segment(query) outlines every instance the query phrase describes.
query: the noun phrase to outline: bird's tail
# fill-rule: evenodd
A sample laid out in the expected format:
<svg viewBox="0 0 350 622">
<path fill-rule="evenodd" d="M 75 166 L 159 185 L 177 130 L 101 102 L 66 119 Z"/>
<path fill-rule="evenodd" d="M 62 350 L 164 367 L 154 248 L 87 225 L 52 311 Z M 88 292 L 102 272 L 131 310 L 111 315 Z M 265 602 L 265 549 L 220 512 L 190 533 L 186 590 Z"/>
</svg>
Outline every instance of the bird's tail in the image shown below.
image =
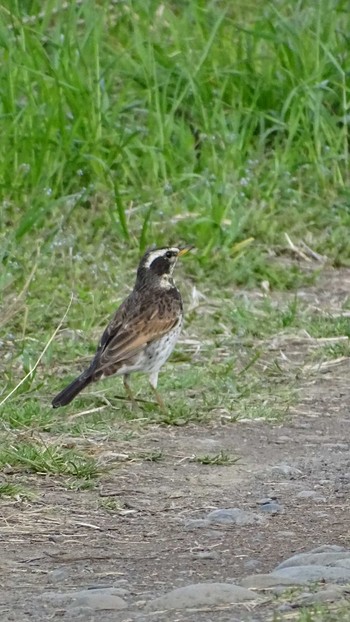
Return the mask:
<svg viewBox="0 0 350 622">
<path fill-rule="evenodd" d="M 88 369 L 77 378 L 57 395 L 56 395 L 52 401 L 53 408 L 64 406 L 70 403 L 76 396 L 80 392 L 93 381 L 93 376 Z"/>
</svg>

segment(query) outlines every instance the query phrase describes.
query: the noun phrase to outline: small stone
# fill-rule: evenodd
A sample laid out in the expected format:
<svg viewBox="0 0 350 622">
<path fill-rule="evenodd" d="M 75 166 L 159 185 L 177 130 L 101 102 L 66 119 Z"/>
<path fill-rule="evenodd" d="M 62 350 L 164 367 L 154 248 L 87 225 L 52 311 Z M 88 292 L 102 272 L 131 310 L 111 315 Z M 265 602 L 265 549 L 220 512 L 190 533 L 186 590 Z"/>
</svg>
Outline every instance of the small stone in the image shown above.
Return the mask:
<svg viewBox="0 0 350 622">
<path fill-rule="evenodd" d="M 271 497 L 265 497 L 257 501 L 257 504 L 260 505 L 261 505 L 272 502 L 278 502 L 277 497 L 273 496 L 269 496 Z"/>
<path fill-rule="evenodd" d="M 293 609 L 292 605 L 291 605 L 287 603 L 283 603 L 277 607 L 277 611 L 280 613 L 286 613 L 292 611 Z"/>
<path fill-rule="evenodd" d="M 69 575 L 69 570 L 65 567 L 60 567 L 62 568 L 57 568 L 48 572 L 47 578 L 50 583 L 58 583 L 68 579 Z"/>
<path fill-rule="evenodd" d="M 260 510 L 264 512 L 274 514 L 278 513 L 282 511 L 282 507 L 277 501 L 273 500 L 268 500 L 270 501 L 265 501 L 264 503 L 260 503 Z"/>
<path fill-rule="evenodd" d="M 291 479 L 294 479 L 301 476 L 303 472 L 299 469 L 290 465 L 286 464 L 279 464 L 281 465 L 276 465 L 271 468 L 271 470 L 273 473 L 278 475 L 282 475 Z"/>
<path fill-rule="evenodd" d="M 216 551 L 197 551 L 199 552 L 195 552 L 193 555 L 194 558 L 203 559 L 218 559 L 219 557 L 219 553 Z"/>
<path fill-rule="evenodd" d="M 211 512 L 207 515 L 207 519 L 210 523 L 215 524 L 226 525 L 230 525 L 234 524 L 238 526 L 243 526 L 255 524 L 260 524 L 264 521 L 259 515 L 253 512 L 242 510 L 238 508 L 228 508 L 226 509 L 218 509 Z"/>
<path fill-rule="evenodd" d="M 279 570 L 287 567 L 300 566 L 310 565 L 329 566 L 333 566 L 335 563 L 346 559 L 350 561 L 350 552 L 321 552 L 317 553 L 303 553 L 295 555 L 279 564 L 274 570 Z"/>
<path fill-rule="evenodd" d="M 225 604 L 238 603 L 252 600 L 256 600 L 257 596 L 251 591 L 237 585 L 225 583 L 198 583 L 175 589 L 149 602 L 145 610 L 152 611 L 172 609 L 182 609 L 199 607 L 204 606 L 216 606 Z"/>
<path fill-rule="evenodd" d="M 255 570 L 260 564 L 259 560 L 253 559 L 249 559 L 251 560 L 246 560 L 244 563 L 244 568 L 247 570 Z"/>
</svg>

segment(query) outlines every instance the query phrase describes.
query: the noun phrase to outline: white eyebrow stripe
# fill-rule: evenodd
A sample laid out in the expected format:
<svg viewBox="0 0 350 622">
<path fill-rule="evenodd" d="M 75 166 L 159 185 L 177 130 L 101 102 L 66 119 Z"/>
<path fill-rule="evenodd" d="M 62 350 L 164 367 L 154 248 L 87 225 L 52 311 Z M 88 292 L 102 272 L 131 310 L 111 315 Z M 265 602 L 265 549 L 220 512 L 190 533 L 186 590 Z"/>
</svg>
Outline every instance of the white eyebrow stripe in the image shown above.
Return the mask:
<svg viewBox="0 0 350 622">
<path fill-rule="evenodd" d="M 147 260 L 144 265 L 145 268 L 149 268 L 150 266 L 156 258 L 161 257 L 162 257 L 167 250 L 169 250 L 177 253 L 180 249 L 173 247 L 171 248 L 164 249 L 159 249 L 151 252 L 148 257 Z"/>
</svg>

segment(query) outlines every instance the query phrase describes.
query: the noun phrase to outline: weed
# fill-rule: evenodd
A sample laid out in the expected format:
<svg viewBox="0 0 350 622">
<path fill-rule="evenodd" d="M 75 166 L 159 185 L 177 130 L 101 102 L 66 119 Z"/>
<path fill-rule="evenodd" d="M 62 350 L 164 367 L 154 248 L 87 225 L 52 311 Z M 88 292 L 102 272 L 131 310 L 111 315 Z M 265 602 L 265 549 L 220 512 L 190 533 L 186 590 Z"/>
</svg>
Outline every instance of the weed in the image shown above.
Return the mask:
<svg viewBox="0 0 350 622">
<path fill-rule="evenodd" d="M 32 492 L 26 489 L 21 485 L 9 482 L 2 482 L 0 485 L 0 498 L 4 498 L 9 497 L 17 499 L 32 499 L 34 496 Z"/>
<path fill-rule="evenodd" d="M 97 476 L 98 472 L 97 466 L 93 459 L 85 457 L 73 450 L 68 449 L 64 449 L 56 445 L 42 446 L 35 442 L 20 441 L 13 445 L 2 446 L 0 450 L 0 464 L 3 466 L 9 466 L 16 470 L 21 470 L 41 474 L 72 475 L 77 478 L 91 479 Z"/>
<path fill-rule="evenodd" d="M 192 462 L 196 462 L 205 465 L 211 465 L 230 466 L 235 464 L 241 459 L 238 457 L 232 456 L 227 453 L 223 449 L 217 454 L 201 455 L 197 455 L 190 459 Z"/>
</svg>

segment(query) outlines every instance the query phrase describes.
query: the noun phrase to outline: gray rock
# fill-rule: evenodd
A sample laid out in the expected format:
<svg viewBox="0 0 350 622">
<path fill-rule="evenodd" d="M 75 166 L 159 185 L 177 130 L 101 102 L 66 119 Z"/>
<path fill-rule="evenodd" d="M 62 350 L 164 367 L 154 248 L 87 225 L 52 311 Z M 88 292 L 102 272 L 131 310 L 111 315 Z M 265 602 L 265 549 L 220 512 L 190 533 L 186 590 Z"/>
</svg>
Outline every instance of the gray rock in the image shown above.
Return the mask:
<svg viewBox="0 0 350 622">
<path fill-rule="evenodd" d="M 257 503 L 259 505 L 263 505 L 272 502 L 277 502 L 277 498 L 272 496 L 273 497 L 265 497 L 258 500 Z"/>
<path fill-rule="evenodd" d="M 332 566 L 346 568 L 350 569 L 350 554 L 348 558 L 341 559 L 331 564 Z"/>
<path fill-rule="evenodd" d="M 57 606 L 62 607 L 68 606 L 70 609 L 87 608 L 95 611 L 108 610 L 119 610 L 127 608 L 127 603 L 118 594 L 119 588 L 104 588 L 100 589 L 87 589 L 62 593 L 45 592 L 42 596 L 43 599 Z"/>
<path fill-rule="evenodd" d="M 290 465 L 286 464 L 279 464 L 281 465 L 276 465 L 271 468 L 272 473 L 279 475 L 282 475 L 291 479 L 294 479 L 302 475 L 302 471 L 299 469 Z"/>
<path fill-rule="evenodd" d="M 199 559 L 219 559 L 219 553 L 216 551 L 199 551 L 193 553 L 193 557 Z"/>
<path fill-rule="evenodd" d="M 154 611 L 168 609 L 179 609 L 194 608 L 202 606 L 216 606 L 225 604 L 245 602 L 245 601 L 256 600 L 257 596 L 251 591 L 237 585 L 225 583 L 197 583 L 173 590 L 164 595 L 149 602 L 145 609 L 148 611 Z"/>
<path fill-rule="evenodd" d="M 326 498 L 322 496 L 319 495 L 317 491 L 305 490 L 303 490 L 297 494 L 297 498 L 300 499 L 307 499 L 312 500 L 318 502 L 325 502 Z"/>
<path fill-rule="evenodd" d="M 240 581 L 240 585 L 243 587 L 254 590 L 262 590 L 284 586 L 301 585 L 305 582 L 287 578 L 273 576 L 272 574 L 253 574 L 255 575 L 250 575 L 244 578 Z"/>
<path fill-rule="evenodd" d="M 295 566 L 282 568 L 271 573 L 272 577 L 284 578 L 301 583 L 305 583 L 322 580 L 332 582 L 345 582 L 350 581 L 350 569 L 318 565 L 307 565 L 303 566 Z"/>
<path fill-rule="evenodd" d="M 350 560 L 350 552 L 321 552 L 317 553 L 304 553 L 295 555 L 279 564 L 274 570 L 278 570 L 289 567 L 310 565 L 329 566 L 333 566 L 337 562 L 344 560 Z"/>
<path fill-rule="evenodd" d="M 256 569 L 259 565 L 260 567 L 260 561 L 255 559 L 249 559 L 244 562 L 244 568 L 251 571 Z"/>
<path fill-rule="evenodd" d="M 287 613 L 292 611 L 293 609 L 293 608 L 290 604 L 286 603 L 282 603 L 284 604 L 279 605 L 276 610 L 280 613 Z"/>
<path fill-rule="evenodd" d="M 322 545 L 320 546 L 310 550 L 309 553 L 315 553 L 334 552 L 344 552 L 346 551 L 345 547 L 340 546 L 336 545 Z"/>
<path fill-rule="evenodd" d="M 260 510 L 264 512 L 274 514 L 278 513 L 282 511 L 282 507 L 277 501 L 271 500 L 264 503 L 260 504 Z"/>
<path fill-rule="evenodd" d="M 238 508 L 229 508 L 225 509 L 218 509 L 211 512 L 207 515 L 207 519 L 210 523 L 214 524 L 227 525 L 233 525 L 242 526 L 256 524 L 261 524 L 263 521 L 262 517 L 257 514 L 253 512 L 242 510 Z"/>
<path fill-rule="evenodd" d="M 57 583 L 62 582 L 68 578 L 70 574 L 68 568 L 64 567 L 60 567 L 55 569 L 48 572 L 47 578 L 50 583 Z"/>
<path fill-rule="evenodd" d="M 106 588 L 102 589 L 82 590 L 74 594 L 74 600 L 71 607 L 81 606 L 88 607 L 96 611 L 105 610 L 118 610 L 127 608 L 127 603 L 119 595 L 120 588 Z"/>
<path fill-rule="evenodd" d="M 38 600 L 46 602 L 56 607 L 65 607 L 71 602 L 74 597 L 74 592 L 67 593 L 59 592 L 46 591 L 38 596 Z"/>
<path fill-rule="evenodd" d="M 310 605 L 327 602 L 334 602 L 339 600 L 343 597 L 345 588 L 341 586 L 334 585 L 334 586 L 316 592 L 310 593 L 306 593 L 302 594 L 293 602 L 294 606 L 301 606 Z"/>
</svg>

